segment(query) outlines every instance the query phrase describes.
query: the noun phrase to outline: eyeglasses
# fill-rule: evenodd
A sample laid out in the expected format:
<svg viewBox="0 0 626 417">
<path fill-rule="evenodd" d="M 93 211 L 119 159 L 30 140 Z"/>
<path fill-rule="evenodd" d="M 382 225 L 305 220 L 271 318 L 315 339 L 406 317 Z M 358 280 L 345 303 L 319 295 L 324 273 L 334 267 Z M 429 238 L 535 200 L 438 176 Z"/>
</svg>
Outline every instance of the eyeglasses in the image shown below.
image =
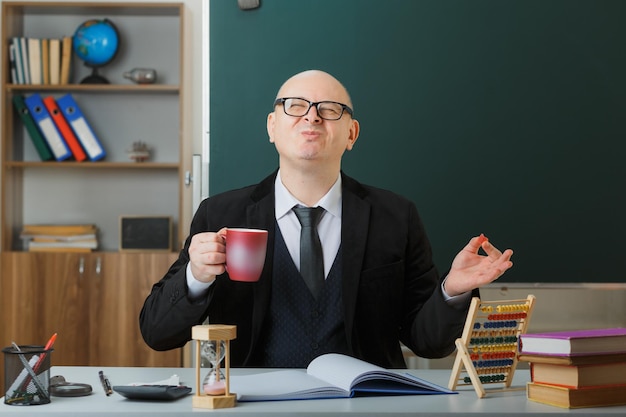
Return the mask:
<svg viewBox="0 0 626 417">
<path fill-rule="evenodd" d="M 305 115 L 309 112 L 311 107 L 315 107 L 319 117 L 325 120 L 338 120 L 343 116 L 344 111 L 352 117 L 353 115 L 353 110 L 348 106 L 344 104 L 332 101 L 312 102 L 302 98 L 279 98 L 274 101 L 274 106 L 282 104 L 285 114 L 295 117 L 301 117 Z"/>
</svg>

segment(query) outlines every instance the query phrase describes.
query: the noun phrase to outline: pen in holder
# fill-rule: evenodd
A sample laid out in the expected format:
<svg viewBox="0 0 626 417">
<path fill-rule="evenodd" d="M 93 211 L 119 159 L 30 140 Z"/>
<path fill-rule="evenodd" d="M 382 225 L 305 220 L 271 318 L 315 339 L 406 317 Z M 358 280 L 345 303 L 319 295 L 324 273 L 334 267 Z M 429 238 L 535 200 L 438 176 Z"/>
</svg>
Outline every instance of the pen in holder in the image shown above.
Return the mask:
<svg viewBox="0 0 626 417">
<path fill-rule="evenodd" d="M 14 343 L 13 346 L 3 348 L 5 368 L 4 377 L 6 390 L 5 395 L 5 404 L 12 405 L 37 405 L 50 403 L 49 385 L 50 373 L 50 354 L 53 349 L 40 346 L 18 346 Z"/>
</svg>

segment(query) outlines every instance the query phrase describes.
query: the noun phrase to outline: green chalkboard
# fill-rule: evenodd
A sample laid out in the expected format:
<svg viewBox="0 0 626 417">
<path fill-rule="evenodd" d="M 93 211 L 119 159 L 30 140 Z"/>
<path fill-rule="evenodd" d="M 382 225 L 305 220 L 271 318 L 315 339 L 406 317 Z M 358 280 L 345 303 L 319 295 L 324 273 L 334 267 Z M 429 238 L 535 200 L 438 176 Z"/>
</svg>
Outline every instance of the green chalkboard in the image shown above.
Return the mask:
<svg viewBox="0 0 626 417">
<path fill-rule="evenodd" d="M 354 150 L 344 157 L 344 172 L 366 183 L 390 189 L 410 198 L 418 207 L 432 242 L 437 264 L 442 273 L 469 237 L 484 232 L 496 246 L 514 248 L 514 268 L 501 278 L 501 282 L 626 282 L 626 6 L 626 1 L 586 0 L 263 0 L 259 9 L 242 12 L 235 1 L 210 2 L 210 195 L 256 182 L 276 168 L 277 155 L 266 134 L 266 117 L 280 84 L 294 73 L 311 68 L 324 69 L 339 78 L 350 91 L 362 132 Z"/>
</svg>

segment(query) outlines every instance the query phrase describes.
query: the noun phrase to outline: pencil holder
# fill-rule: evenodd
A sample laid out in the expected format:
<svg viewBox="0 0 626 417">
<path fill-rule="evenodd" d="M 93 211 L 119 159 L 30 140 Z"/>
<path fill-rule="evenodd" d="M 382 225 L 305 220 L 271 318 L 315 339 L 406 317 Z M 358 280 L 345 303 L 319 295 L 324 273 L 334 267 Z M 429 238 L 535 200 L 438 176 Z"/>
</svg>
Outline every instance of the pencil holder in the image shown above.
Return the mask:
<svg viewBox="0 0 626 417">
<path fill-rule="evenodd" d="M 52 349 L 47 350 L 42 346 L 34 346 L 30 345 L 20 346 L 15 345 L 10 347 L 3 348 L 4 358 L 4 380 L 6 389 L 5 396 L 5 404 L 12 405 L 37 405 L 50 403 L 49 383 L 50 375 L 50 356 Z"/>
</svg>

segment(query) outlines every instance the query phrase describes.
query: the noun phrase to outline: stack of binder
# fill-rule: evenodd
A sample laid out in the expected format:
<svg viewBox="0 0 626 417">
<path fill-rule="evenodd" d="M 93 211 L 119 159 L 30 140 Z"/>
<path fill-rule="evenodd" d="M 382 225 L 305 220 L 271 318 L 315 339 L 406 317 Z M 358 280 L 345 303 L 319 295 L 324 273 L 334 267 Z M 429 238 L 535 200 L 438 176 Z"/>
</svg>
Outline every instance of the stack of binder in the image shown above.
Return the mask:
<svg viewBox="0 0 626 417">
<path fill-rule="evenodd" d="M 24 243 L 24 248 L 29 251 L 78 252 L 89 252 L 98 248 L 97 233 L 97 227 L 93 224 L 28 224 L 23 227 L 21 235 Z"/>
<path fill-rule="evenodd" d="M 18 114 L 24 125 L 34 145 L 41 160 L 46 161 L 54 160 L 58 161 L 73 160 L 79 162 L 87 160 L 96 161 L 103 159 L 106 155 L 104 148 L 71 94 L 67 94 L 57 99 L 51 96 L 43 98 L 37 92 L 27 97 L 22 95 L 13 95 L 13 102 Z"/>
</svg>

